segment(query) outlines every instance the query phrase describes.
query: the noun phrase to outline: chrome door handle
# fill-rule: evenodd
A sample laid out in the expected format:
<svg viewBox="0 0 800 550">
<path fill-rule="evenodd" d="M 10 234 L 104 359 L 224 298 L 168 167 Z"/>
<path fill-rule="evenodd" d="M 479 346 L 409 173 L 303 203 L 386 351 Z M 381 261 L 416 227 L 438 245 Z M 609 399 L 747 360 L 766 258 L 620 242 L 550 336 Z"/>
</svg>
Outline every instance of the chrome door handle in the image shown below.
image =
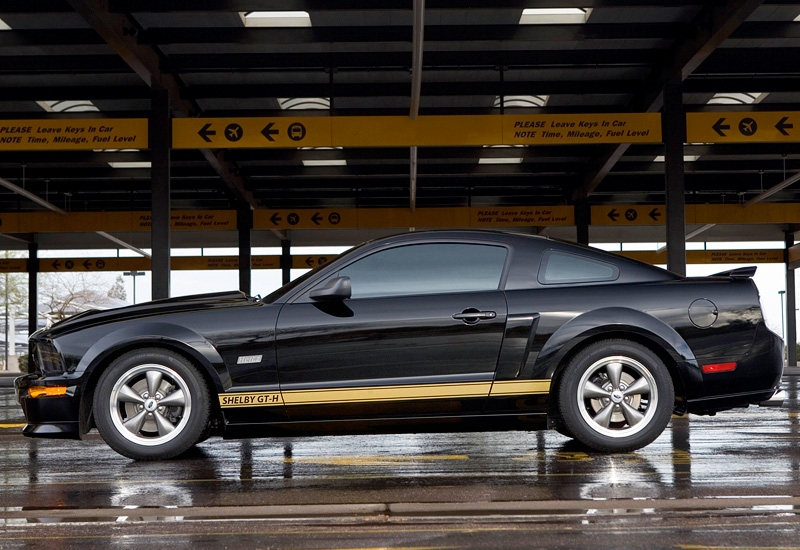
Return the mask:
<svg viewBox="0 0 800 550">
<path fill-rule="evenodd" d="M 471 320 L 492 319 L 496 318 L 497 314 L 493 311 L 465 311 L 464 312 L 455 314 L 452 315 L 452 318 L 458 320 Z"/>
</svg>

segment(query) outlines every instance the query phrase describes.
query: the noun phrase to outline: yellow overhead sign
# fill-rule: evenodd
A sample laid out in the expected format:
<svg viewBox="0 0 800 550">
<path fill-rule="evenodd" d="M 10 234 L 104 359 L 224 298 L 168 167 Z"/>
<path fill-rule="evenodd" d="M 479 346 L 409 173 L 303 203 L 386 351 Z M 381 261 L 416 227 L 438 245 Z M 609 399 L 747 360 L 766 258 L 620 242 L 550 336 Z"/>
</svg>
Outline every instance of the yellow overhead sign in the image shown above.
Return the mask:
<svg viewBox="0 0 800 550">
<path fill-rule="evenodd" d="M 335 228 L 348 229 L 371 228 L 449 228 L 468 227 L 481 228 L 527 226 L 574 225 L 574 210 L 572 206 L 561 205 L 556 206 L 506 207 L 468 207 L 409 209 L 403 208 L 326 209 L 314 210 L 293 209 L 277 210 L 258 210 L 254 212 L 253 227 L 258 230 L 271 229 L 310 229 Z"/>
<path fill-rule="evenodd" d="M 661 119 L 658 113 L 606 114 L 421 116 L 414 120 L 403 116 L 266 117 L 212 118 L 182 118 L 173 120 L 173 148 L 367 147 L 515 145 L 613 143 L 661 143 Z"/>
<path fill-rule="evenodd" d="M 331 146 L 331 117 L 322 116 L 318 117 L 275 117 L 199 118 L 173 118 L 173 148 L 270 148 L 315 147 Z"/>
<path fill-rule="evenodd" d="M 11 258 L 0 258 L 0 273 L 18 273 L 27 271 L 27 259 Z"/>
<path fill-rule="evenodd" d="M 360 116 L 184 118 L 173 119 L 173 148 L 255 148 L 416 146 L 522 145 L 616 143 L 662 143 L 661 118 L 659 113 L 586 113 L 580 114 L 423 116 L 415 120 L 402 116 Z M 22 119 L 0 120 L 0 150 L 144 149 L 148 147 L 148 120 L 144 118 L 118 119 Z M 774 112 L 716 112 L 687 113 L 687 138 L 691 143 L 747 142 L 800 142 L 800 111 Z"/>
<path fill-rule="evenodd" d="M 316 229 L 424 228 L 485 228 L 575 225 L 574 207 L 570 205 L 543 206 L 490 207 L 484 206 L 432 208 L 419 208 L 413 211 L 407 208 L 277 209 L 253 211 L 253 229 L 258 230 Z M 128 212 L 83 212 L 61 215 L 51 212 L 19 213 L 0 213 L 0 233 L 95 232 L 131 232 L 150 231 L 152 223 L 151 213 L 143 211 Z M 745 208 L 738 204 L 720 205 L 687 205 L 685 209 L 686 224 L 755 224 L 796 223 L 800 218 L 800 203 L 765 203 Z M 591 224 L 600 226 L 665 225 L 666 213 L 664 204 L 651 205 L 615 205 L 591 206 Z M 171 211 L 171 228 L 176 231 L 237 230 L 237 216 L 234 210 L 208 210 L 204 211 Z"/>
<path fill-rule="evenodd" d="M 591 225 L 614 225 L 618 226 L 629 225 L 665 225 L 665 205 L 603 205 L 603 206 L 591 206 Z"/>
<path fill-rule="evenodd" d="M 143 119 L 52 119 L 4 120 L 0 121 L 0 150 L 46 150 L 143 149 L 148 147 L 148 120 Z"/>
<path fill-rule="evenodd" d="M 731 264 L 776 263 L 784 263 L 784 250 L 778 250 L 741 249 L 743 250 L 686 250 L 686 260 L 688 264 L 714 264 L 718 263 Z M 667 251 L 660 252 L 650 251 L 624 251 L 617 254 L 651 264 L 660 264 L 665 265 L 667 261 Z"/>
<path fill-rule="evenodd" d="M 746 208 L 738 204 L 691 204 L 685 206 L 685 224 L 690 225 L 721 224 L 754 224 L 797 223 L 800 218 L 800 203 L 759 203 Z M 652 205 L 604 205 L 591 207 L 591 224 L 609 226 L 642 225 L 666 225 L 666 209 L 664 204 Z"/>
<path fill-rule="evenodd" d="M 150 231 L 152 224 L 152 213 L 145 211 L 136 211 L 132 212 L 77 212 L 64 215 L 53 212 L 11 213 L 0 213 L 0 232 L 5 233 L 89 232 L 100 231 L 110 232 L 131 231 Z M 171 215 L 171 229 L 176 230 L 233 230 L 237 229 L 236 212 L 232 210 L 192 211 L 172 210 Z"/>
<path fill-rule="evenodd" d="M 600 114 L 503 115 L 503 143 L 508 145 L 521 144 L 528 145 L 551 144 L 631 143 L 658 143 L 662 142 L 661 117 L 659 113 L 612 113 Z"/>
<path fill-rule="evenodd" d="M 691 143 L 753 142 L 795 142 L 800 141 L 800 111 L 776 111 L 774 112 L 715 112 L 687 113 L 687 140 Z"/>
<path fill-rule="evenodd" d="M 54 272 L 65 273 L 74 272 L 105 271 L 109 272 L 143 270 L 150 270 L 151 266 L 150 259 L 142 257 L 118 258 L 120 257 L 110 257 L 106 258 L 45 258 L 39 259 L 39 272 Z"/>
</svg>

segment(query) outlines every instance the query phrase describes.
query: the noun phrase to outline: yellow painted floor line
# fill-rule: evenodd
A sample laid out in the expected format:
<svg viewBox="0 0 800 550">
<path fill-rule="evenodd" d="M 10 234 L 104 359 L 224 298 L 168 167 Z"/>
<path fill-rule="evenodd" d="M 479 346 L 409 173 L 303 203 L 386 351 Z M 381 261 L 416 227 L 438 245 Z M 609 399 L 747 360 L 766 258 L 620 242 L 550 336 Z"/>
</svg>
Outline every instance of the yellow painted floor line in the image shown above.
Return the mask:
<svg viewBox="0 0 800 550">
<path fill-rule="evenodd" d="M 10 424 L 0 424 L 0 428 L 22 428 L 27 424 L 23 423 L 14 423 Z"/>
</svg>

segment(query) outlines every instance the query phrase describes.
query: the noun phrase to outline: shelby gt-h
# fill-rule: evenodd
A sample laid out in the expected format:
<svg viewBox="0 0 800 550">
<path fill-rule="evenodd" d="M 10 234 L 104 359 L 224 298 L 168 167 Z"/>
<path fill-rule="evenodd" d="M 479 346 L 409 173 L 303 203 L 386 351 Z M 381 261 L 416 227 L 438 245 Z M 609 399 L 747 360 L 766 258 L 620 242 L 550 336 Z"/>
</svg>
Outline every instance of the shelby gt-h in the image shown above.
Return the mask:
<svg viewBox="0 0 800 550">
<path fill-rule="evenodd" d="M 16 379 L 17 394 L 28 422 L 23 432 L 28 436 L 79 438 L 94 426 L 113 449 L 136 460 L 175 457 L 211 435 L 234 437 L 322 434 L 554 428 L 598 451 L 629 451 L 649 444 L 664 430 L 672 414 L 707 413 L 769 400 L 777 391 L 783 367 L 782 341 L 765 326 L 750 268 L 703 278 L 684 278 L 664 270 L 601 251 L 537 237 L 492 232 L 454 231 L 404 234 L 360 245 L 262 299 L 235 292 L 162 300 L 115 310 L 85 312 L 30 336 L 31 374 Z"/>
</svg>

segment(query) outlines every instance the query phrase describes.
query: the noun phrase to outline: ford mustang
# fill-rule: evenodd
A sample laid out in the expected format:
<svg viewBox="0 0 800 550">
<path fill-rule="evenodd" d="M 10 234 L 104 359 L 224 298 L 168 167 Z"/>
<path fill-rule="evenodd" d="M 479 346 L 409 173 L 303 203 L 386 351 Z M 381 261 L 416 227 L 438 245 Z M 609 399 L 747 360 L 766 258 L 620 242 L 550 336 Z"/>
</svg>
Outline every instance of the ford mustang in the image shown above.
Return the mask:
<svg viewBox="0 0 800 550">
<path fill-rule="evenodd" d="M 750 267 L 701 278 L 688 278 L 610 253 L 540 237 L 481 231 L 439 231 L 405 234 L 361 244 L 262 299 L 234 291 L 168 299 L 113 310 L 84 312 L 33 334 L 30 339 L 31 373 L 14 381 L 27 421 L 23 434 L 33 437 L 80 438 L 94 426 L 112 449 L 137 460 L 175 457 L 210 436 L 241 437 L 331 434 L 554 429 L 599 451 L 627 451 L 646 446 L 662 433 L 673 414 L 706 414 L 765 401 L 776 395 L 783 369 L 783 342 L 765 325 Z"/>
</svg>

